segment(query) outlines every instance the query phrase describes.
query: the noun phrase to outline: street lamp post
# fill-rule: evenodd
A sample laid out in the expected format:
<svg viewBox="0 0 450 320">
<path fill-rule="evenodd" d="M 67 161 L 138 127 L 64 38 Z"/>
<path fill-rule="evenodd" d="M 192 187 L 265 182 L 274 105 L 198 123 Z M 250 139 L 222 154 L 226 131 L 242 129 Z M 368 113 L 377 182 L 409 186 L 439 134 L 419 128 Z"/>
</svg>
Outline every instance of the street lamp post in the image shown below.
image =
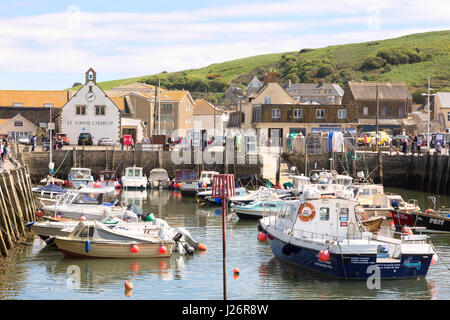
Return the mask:
<svg viewBox="0 0 450 320">
<path fill-rule="evenodd" d="M 428 83 L 427 90 L 427 94 L 423 93 L 422 92 L 422 96 L 427 96 L 427 103 L 428 109 L 427 113 L 428 113 L 427 132 L 427 150 L 430 151 L 430 143 L 431 139 L 430 134 L 430 112 L 431 108 L 430 103 L 430 96 L 434 96 L 437 94 L 430 94 L 430 89 L 431 91 L 430 84 L 430 76 L 428 76 Z"/>
</svg>

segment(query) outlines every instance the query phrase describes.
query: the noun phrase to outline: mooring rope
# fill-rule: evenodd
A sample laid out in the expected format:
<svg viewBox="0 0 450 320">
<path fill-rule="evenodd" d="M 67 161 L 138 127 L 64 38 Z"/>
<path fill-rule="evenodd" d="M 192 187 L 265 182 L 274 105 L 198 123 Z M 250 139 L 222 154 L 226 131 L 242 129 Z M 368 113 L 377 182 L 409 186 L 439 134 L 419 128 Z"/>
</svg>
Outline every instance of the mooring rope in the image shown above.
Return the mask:
<svg viewBox="0 0 450 320">
<path fill-rule="evenodd" d="M 450 271 L 450 269 L 446 263 L 445 263 L 444 259 L 440 256 L 432 243 L 430 241 L 430 244 L 432 247 L 437 256 L 439 257 L 444 264 L 446 268 Z"/>
<path fill-rule="evenodd" d="M 63 159 L 58 168 L 52 175 L 52 176 L 56 175 L 56 174 L 59 170 L 64 162 L 68 154 L 71 150 L 67 150 L 67 151 Z"/>
</svg>

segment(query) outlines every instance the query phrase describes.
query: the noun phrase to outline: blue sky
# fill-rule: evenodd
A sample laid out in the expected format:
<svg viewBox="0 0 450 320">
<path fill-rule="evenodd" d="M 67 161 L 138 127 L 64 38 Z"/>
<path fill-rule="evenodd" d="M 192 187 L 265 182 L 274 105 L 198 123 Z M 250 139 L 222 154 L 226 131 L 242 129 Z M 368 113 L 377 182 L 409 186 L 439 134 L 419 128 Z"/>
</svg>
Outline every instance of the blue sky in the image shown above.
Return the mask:
<svg viewBox="0 0 450 320">
<path fill-rule="evenodd" d="M 84 72 L 91 66 L 97 71 L 97 81 L 103 81 L 158 73 L 165 70 L 169 72 L 206 66 L 210 64 L 260 54 L 291 51 L 330 45 L 385 39 L 418 32 L 450 29 L 450 1 L 446 0 L 404 0 L 324 0 L 316 2 L 297 0 L 273 1 L 169 1 L 139 0 L 117 1 L 106 0 L 88 1 L 6 1 L 0 1 L 0 89 L 58 90 L 71 87 L 74 82 L 83 81 Z"/>
</svg>

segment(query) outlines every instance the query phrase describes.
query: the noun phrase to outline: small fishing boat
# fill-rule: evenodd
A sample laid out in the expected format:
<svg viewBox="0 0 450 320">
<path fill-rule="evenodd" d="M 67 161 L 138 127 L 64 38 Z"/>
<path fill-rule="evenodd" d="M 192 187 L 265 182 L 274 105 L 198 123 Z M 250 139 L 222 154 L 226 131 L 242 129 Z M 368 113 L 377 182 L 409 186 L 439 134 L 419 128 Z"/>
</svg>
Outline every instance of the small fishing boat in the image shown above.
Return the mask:
<svg viewBox="0 0 450 320">
<path fill-rule="evenodd" d="M 94 179 L 91 173 L 91 169 L 87 168 L 71 168 L 69 173 L 68 176 L 68 180 L 69 184 L 76 188 L 81 185 L 88 185 L 89 183 L 93 183 Z"/>
<path fill-rule="evenodd" d="M 284 201 L 283 207 L 275 215 L 267 216 L 259 221 L 258 230 L 262 233 L 257 237 L 263 240 L 267 239 L 274 255 L 280 260 L 330 276 L 341 279 L 366 279 L 376 274 L 382 279 L 419 278 L 425 277 L 434 258 L 435 252 L 425 235 L 402 235 L 398 238 L 367 231 L 357 218 L 354 210 L 358 203 L 355 199 L 336 196 L 322 197 L 319 192 L 310 192 L 300 199 Z"/>
<path fill-rule="evenodd" d="M 197 193 L 197 197 L 202 198 L 209 202 L 220 205 L 222 204 L 222 199 L 220 198 L 216 198 L 212 197 L 212 190 L 208 190 Z M 250 194 L 246 188 L 240 187 L 242 188 L 236 188 L 235 191 L 235 196 L 231 199 L 242 198 Z"/>
<path fill-rule="evenodd" d="M 236 206 L 241 206 L 252 203 L 252 202 L 262 200 L 269 200 L 276 199 L 280 197 L 288 196 L 292 194 L 292 189 L 280 189 L 261 187 L 255 191 L 250 191 L 245 194 L 237 195 L 228 199 L 228 201 L 231 207 Z"/>
<path fill-rule="evenodd" d="M 407 202 L 405 202 L 401 196 L 397 194 L 384 193 L 382 194 L 377 194 L 373 197 L 372 204 L 368 206 L 364 206 L 364 211 L 368 217 L 376 217 L 383 216 L 389 219 L 392 218 L 393 214 L 396 213 L 400 214 L 403 213 L 414 213 L 422 211 L 418 205 L 417 200 L 412 199 Z"/>
<path fill-rule="evenodd" d="M 121 184 L 124 189 L 146 189 L 147 187 L 148 182 L 147 178 L 143 173 L 143 168 L 134 166 L 132 167 L 127 167 L 125 171 L 125 175 L 121 177 Z"/>
<path fill-rule="evenodd" d="M 186 180 L 181 183 L 181 188 L 180 186 L 182 196 L 196 196 L 197 192 L 206 190 L 212 186 L 212 182 L 213 176 L 220 174 L 218 173 L 220 172 L 210 171 L 202 171 L 198 180 Z"/>
<path fill-rule="evenodd" d="M 147 225 L 142 232 L 137 232 L 126 226 L 125 224 L 114 228 L 110 228 L 104 224 L 97 221 L 81 221 L 69 236 L 64 237 L 58 236 L 55 237 L 55 243 L 60 250 L 66 255 L 70 256 L 90 258 L 158 258 L 171 256 L 174 243 L 173 239 L 163 240 L 160 233 L 163 229 L 159 226 L 155 225 Z"/>
<path fill-rule="evenodd" d="M 242 206 L 233 206 L 232 211 L 241 219 L 260 219 L 264 217 L 264 216 L 276 214 L 276 212 L 280 210 L 283 204 L 283 200 L 262 200 L 260 201 L 255 201 L 249 204 Z"/>
<path fill-rule="evenodd" d="M 105 201 L 108 195 L 115 191 L 114 187 L 106 188 L 96 188 L 82 187 L 77 190 L 71 191 L 57 197 L 56 202 L 53 204 L 43 206 L 44 214 L 55 217 L 59 215 L 62 218 L 79 220 L 83 217 L 88 220 L 101 220 L 108 214 L 112 214 L 118 216 L 134 221 L 138 221 L 138 216 L 134 213 L 123 206 L 121 204 L 117 199 L 113 199 L 110 203 Z"/>
<path fill-rule="evenodd" d="M 435 205 L 436 201 L 435 197 L 432 196 L 427 198 L 433 202 L 433 208 L 429 208 L 424 212 L 393 212 L 392 217 L 396 230 L 401 231 L 406 226 L 410 228 L 415 233 L 450 233 L 450 208 L 442 207 L 436 209 Z"/>
<path fill-rule="evenodd" d="M 169 186 L 170 180 L 168 174 L 166 170 L 162 168 L 155 168 L 150 171 L 148 180 L 149 180 L 150 189 L 151 188 L 168 188 Z"/>
</svg>

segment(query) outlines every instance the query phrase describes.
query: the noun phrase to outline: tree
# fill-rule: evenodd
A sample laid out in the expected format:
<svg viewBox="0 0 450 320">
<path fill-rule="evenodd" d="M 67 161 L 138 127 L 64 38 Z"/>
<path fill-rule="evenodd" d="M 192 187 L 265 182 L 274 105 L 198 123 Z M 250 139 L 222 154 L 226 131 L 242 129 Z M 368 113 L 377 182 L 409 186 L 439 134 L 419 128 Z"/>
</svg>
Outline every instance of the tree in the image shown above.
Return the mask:
<svg viewBox="0 0 450 320">
<path fill-rule="evenodd" d="M 82 85 L 82 83 L 80 82 L 75 82 L 72 87 L 72 88 L 77 87 Z"/>
</svg>

